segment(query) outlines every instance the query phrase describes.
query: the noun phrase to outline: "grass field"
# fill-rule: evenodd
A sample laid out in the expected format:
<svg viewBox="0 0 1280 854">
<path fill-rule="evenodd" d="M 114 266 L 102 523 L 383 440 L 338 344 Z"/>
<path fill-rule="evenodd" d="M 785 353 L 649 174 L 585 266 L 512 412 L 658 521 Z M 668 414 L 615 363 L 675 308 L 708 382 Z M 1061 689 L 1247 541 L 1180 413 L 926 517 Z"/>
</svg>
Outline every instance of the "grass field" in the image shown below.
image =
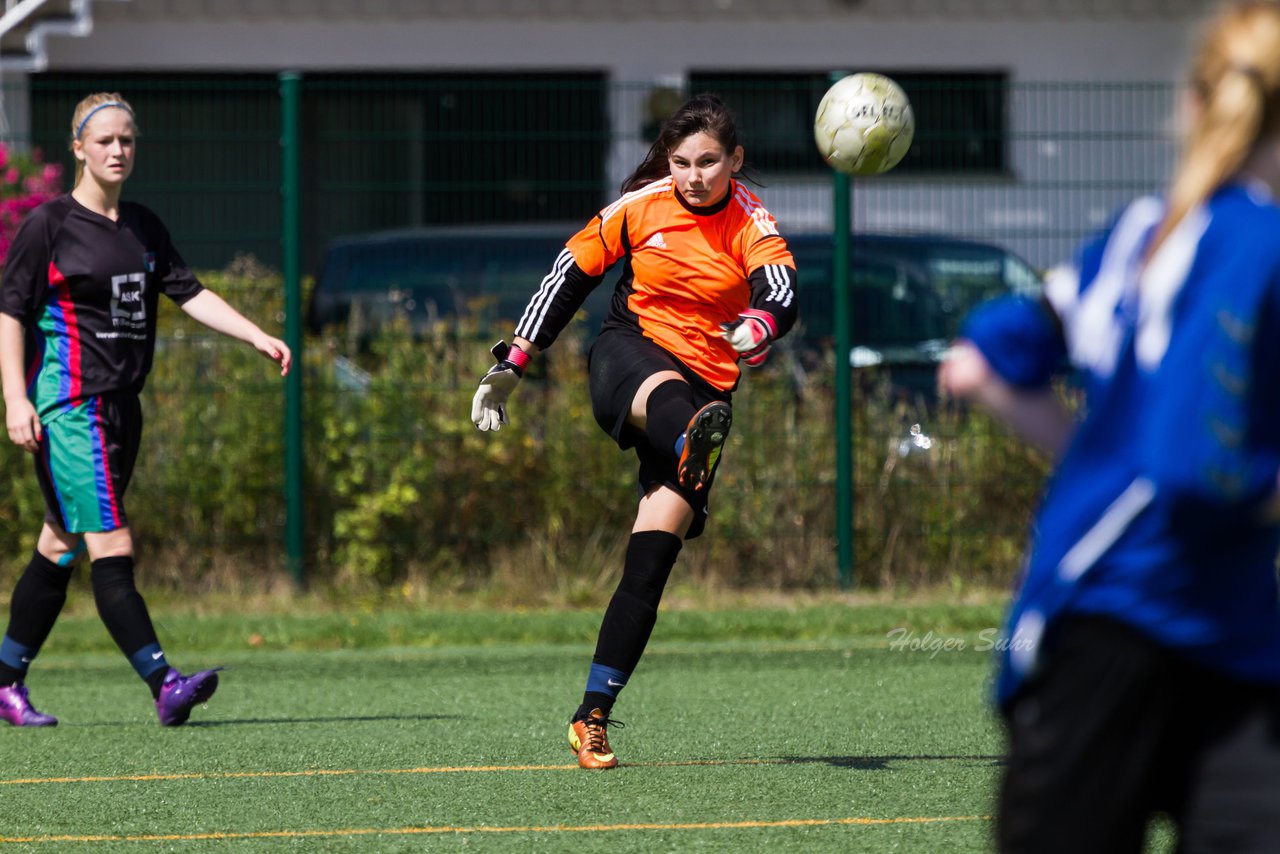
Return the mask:
<svg viewBox="0 0 1280 854">
<path fill-rule="evenodd" d="M 991 654 L 980 650 L 1000 611 L 995 604 L 915 606 L 838 604 L 794 609 L 664 613 L 646 658 L 614 711 L 628 726 L 612 735 L 622 766 L 608 773 L 579 771 L 565 742 L 566 720 L 581 693 L 598 612 L 516 614 L 491 612 L 233 616 L 157 615 L 171 661 L 188 670 L 215 663 L 227 666 L 218 694 L 182 729 L 159 728 L 147 693 L 92 616 L 73 616 L 58 626 L 29 681 L 37 706 L 62 718 L 57 729 L 0 729 L 0 850 L 65 851 L 401 851 L 431 849 L 574 851 L 752 850 L 961 852 L 990 850 L 992 790 L 999 770 L 1000 734 L 985 702 Z"/>
</svg>

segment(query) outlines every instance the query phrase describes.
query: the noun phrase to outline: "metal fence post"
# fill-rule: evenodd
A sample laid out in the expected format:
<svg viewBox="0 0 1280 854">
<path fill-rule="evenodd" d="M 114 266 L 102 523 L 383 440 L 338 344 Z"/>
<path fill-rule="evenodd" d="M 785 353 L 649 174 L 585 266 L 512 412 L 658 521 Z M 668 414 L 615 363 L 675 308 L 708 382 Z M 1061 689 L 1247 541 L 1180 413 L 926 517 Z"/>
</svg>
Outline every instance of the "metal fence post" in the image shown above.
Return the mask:
<svg viewBox="0 0 1280 854">
<path fill-rule="evenodd" d="M 852 374 L 850 361 L 852 321 L 849 268 L 851 212 L 851 178 L 833 170 L 833 289 L 835 357 L 836 523 L 838 580 L 842 588 L 851 588 L 853 581 L 854 551 L 854 490 L 853 477 Z"/>
<path fill-rule="evenodd" d="M 837 564 L 838 580 L 841 588 L 852 588 L 854 560 L 854 525 L 853 521 L 854 489 L 853 476 L 852 375 L 850 357 L 852 346 L 852 306 L 849 271 L 851 216 L 851 178 L 833 168 L 833 254 L 832 285 L 833 289 L 835 368 L 835 414 L 836 514 Z M 847 75 L 848 71 L 834 71 L 829 76 L 829 83 L 833 85 Z"/>
<path fill-rule="evenodd" d="M 285 339 L 293 354 L 293 364 L 285 383 L 284 453 L 286 514 L 285 547 L 287 568 L 298 586 L 305 584 L 304 553 L 302 374 L 302 307 L 300 269 L 300 109 L 301 75 L 295 72 L 284 72 L 279 75 L 280 84 L 282 131 L 281 139 L 282 155 L 282 267 L 285 292 Z"/>
</svg>

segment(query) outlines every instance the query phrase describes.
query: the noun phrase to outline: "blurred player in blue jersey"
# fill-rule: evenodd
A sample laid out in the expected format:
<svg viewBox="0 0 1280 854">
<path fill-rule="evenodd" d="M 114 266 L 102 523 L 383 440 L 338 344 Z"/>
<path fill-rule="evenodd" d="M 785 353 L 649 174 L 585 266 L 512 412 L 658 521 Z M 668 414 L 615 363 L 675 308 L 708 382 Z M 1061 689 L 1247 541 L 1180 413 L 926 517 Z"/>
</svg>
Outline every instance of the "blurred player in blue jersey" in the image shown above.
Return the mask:
<svg viewBox="0 0 1280 854">
<path fill-rule="evenodd" d="M 942 392 L 978 403 L 1059 458 L 1033 529 L 1027 566 L 1003 638 L 996 698 L 1008 724 L 1011 751 L 1000 793 L 998 839 L 1005 852 L 1140 852 L 1150 817 L 1165 812 L 1177 825 L 1180 851 L 1280 852 L 1280 605 L 1276 569 L 1280 524 L 1280 2 L 1248 2 L 1229 6 L 1210 24 L 1191 67 L 1187 130 L 1181 161 L 1167 194 L 1134 200 L 1099 238 L 1084 245 L 1070 265 L 1049 278 L 1043 301 L 1006 298 L 973 312 L 938 377 Z M 1049 389 L 1050 375 L 1067 362 L 1082 376 L 1085 402 L 1079 423 L 1072 423 Z"/>
<path fill-rule="evenodd" d="M 74 190 L 37 208 L 25 217 L 7 255 L 0 291 L 0 366 L 9 439 L 33 454 L 47 511 L 35 552 L 11 596 L 9 625 L 0 641 L 0 719 L 16 726 L 50 726 L 58 721 L 32 707 L 25 683 L 28 668 L 49 634 L 65 600 L 72 564 L 82 549 L 88 550 L 95 601 L 100 615 L 116 643 L 151 690 L 162 725 L 184 724 L 193 706 L 210 698 L 217 685 L 217 672 L 207 669 L 186 677 L 169 666 L 134 580 L 134 544 L 123 501 L 139 448 L 143 420 L 138 398 L 154 357 L 158 298 L 162 292 L 203 325 L 250 344 L 287 372 L 292 357 L 286 344 L 268 335 L 199 283 L 172 245 L 163 223 L 143 205 L 120 201 L 121 188 L 133 169 L 137 133 L 132 108 L 115 93 L 99 93 L 83 99 L 72 114 L 71 148 L 78 164 Z"/>
</svg>

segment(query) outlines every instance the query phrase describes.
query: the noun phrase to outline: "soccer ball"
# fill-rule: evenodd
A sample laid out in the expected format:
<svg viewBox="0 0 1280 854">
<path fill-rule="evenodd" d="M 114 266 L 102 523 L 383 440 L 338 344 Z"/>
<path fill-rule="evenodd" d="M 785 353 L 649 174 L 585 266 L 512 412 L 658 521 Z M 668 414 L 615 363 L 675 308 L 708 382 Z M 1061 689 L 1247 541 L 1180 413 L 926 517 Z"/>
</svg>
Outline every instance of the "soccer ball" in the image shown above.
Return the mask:
<svg viewBox="0 0 1280 854">
<path fill-rule="evenodd" d="M 882 75 L 864 72 L 847 76 L 833 84 L 820 101 L 814 123 L 814 134 L 819 151 L 829 165 L 846 174 L 864 176 L 880 174 L 896 166 L 910 147 L 915 129 L 914 114 L 906 94 L 896 82 Z"/>
</svg>

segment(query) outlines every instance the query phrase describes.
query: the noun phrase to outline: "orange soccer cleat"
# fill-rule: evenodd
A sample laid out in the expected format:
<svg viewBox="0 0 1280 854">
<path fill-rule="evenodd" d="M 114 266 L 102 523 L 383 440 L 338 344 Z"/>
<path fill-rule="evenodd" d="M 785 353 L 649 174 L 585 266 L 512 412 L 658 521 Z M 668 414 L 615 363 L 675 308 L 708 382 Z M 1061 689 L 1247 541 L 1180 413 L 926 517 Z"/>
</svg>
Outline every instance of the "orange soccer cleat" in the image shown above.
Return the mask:
<svg viewBox="0 0 1280 854">
<path fill-rule="evenodd" d="M 579 766 L 586 769 L 607 769 L 616 767 L 618 762 L 608 742 L 607 727 L 611 723 L 621 726 L 618 722 L 610 721 L 599 708 L 592 710 L 587 717 L 570 723 L 568 738 L 571 749 L 577 754 Z"/>
<path fill-rule="evenodd" d="M 732 408 L 727 402 L 713 401 L 700 409 L 691 419 L 685 434 L 685 444 L 677 466 L 678 483 L 685 489 L 701 490 L 711 478 L 732 422 Z"/>
</svg>

